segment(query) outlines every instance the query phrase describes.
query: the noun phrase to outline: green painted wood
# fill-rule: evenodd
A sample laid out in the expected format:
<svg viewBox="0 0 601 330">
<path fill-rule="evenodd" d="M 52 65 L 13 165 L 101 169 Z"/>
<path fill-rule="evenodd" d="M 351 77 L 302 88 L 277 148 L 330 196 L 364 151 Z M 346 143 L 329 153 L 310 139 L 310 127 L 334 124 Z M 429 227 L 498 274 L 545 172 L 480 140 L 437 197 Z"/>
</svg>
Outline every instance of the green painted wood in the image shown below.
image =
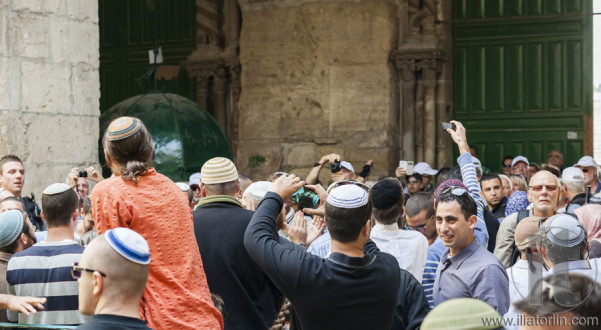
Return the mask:
<svg viewBox="0 0 601 330">
<path fill-rule="evenodd" d="M 587 115 L 592 116 L 592 37 L 591 0 L 454 0 L 454 117 L 465 124 L 468 129 L 468 141 L 477 147 L 479 157 L 485 166 L 496 171 L 501 171 L 501 159 L 508 154 L 517 155 L 521 153 L 536 163 L 546 162 L 546 154 L 553 149 L 560 149 L 564 154 L 564 165 L 572 164 L 583 155 L 585 146 L 585 119 Z"/>
<path fill-rule="evenodd" d="M 99 0 L 100 66 L 99 70 L 101 94 L 100 103 L 101 113 L 117 103 L 142 92 L 136 79 L 149 70 L 148 51 L 154 47 L 155 27 L 153 10 L 148 6 L 156 2 L 158 16 L 157 43 L 162 49 L 165 65 L 180 65 L 195 48 L 195 18 L 196 12 L 194 0 L 155 0 L 151 1 L 143 0 Z M 168 91 L 194 99 L 194 81 L 188 77 L 187 73 L 182 69 L 177 80 L 165 84 Z"/>
</svg>

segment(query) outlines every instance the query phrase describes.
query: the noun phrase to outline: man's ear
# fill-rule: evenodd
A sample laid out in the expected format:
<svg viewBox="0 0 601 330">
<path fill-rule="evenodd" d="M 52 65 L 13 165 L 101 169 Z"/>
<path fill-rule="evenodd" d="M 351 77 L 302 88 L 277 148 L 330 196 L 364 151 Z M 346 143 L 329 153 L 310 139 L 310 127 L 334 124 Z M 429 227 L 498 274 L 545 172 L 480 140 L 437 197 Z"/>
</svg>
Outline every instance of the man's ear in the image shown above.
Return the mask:
<svg viewBox="0 0 601 330">
<path fill-rule="evenodd" d="M 241 193 L 240 189 L 241 183 L 239 179 L 237 181 L 237 185 L 236 194 Z"/>
<path fill-rule="evenodd" d="M 104 277 L 97 271 L 96 271 L 92 274 L 93 280 L 93 290 L 92 292 L 94 296 L 98 297 L 102 294 L 104 287 Z"/>
<path fill-rule="evenodd" d="M 371 227 L 371 219 L 368 219 L 365 223 L 364 227 L 362 229 L 362 233 L 367 237 L 371 236 L 370 235 Z"/>
<path fill-rule="evenodd" d="M 206 187 L 202 182 L 200 183 L 201 195 L 202 197 L 206 197 L 207 196 L 206 193 Z"/>
<path fill-rule="evenodd" d="M 45 221 L 46 221 L 45 215 L 43 211 L 40 213 L 41 218 Z"/>
<path fill-rule="evenodd" d="M 474 229 L 475 229 L 478 219 L 476 215 L 473 215 L 468 218 L 469 226 L 469 228 L 473 230 Z"/>
<path fill-rule="evenodd" d="M 527 193 L 528 200 L 531 204 L 533 202 L 533 198 L 531 194 L 532 192 L 532 191 L 530 188 Z"/>
<path fill-rule="evenodd" d="M 78 213 L 77 214 L 77 209 L 73 211 L 72 219 L 73 221 L 77 221 Z"/>
</svg>

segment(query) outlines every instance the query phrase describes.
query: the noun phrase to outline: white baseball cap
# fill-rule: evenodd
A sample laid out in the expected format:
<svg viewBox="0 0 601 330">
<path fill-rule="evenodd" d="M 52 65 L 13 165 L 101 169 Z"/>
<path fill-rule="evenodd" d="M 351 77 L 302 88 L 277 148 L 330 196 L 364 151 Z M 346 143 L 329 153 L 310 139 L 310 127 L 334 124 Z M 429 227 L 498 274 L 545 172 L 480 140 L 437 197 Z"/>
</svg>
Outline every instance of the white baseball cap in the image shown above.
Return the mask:
<svg viewBox="0 0 601 330">
<path fill-rule="evenodd" d="M 351 163 L 347 161 L 341 161 L 340 163 L 341 167 L 345 168 L 350 171 L 354 173 L 354 169 Z"/>
<path fill-rule="evenodd" d="M 516 163 L 521 162 L 519 161 L 524 162 L 529 166 L 530 164 L 527 158 L 521 155 L 514 158 L 513 158 L 512 162 L 511 167 L 514 167 Z"/>
<path fill-rule="evenodd" d="M 574 167 L 568 167 L 563 170 L 561 179 L 563 180 L 561 181 L 579 182 L 583 182 L 584 180 L 584 176 L 583 172 L 580 168 Z"/>
<path fill-rule="evenodd" d="M 580 158 L 577 164 L 573 165 L 575 166 L 584 167 L 597 167 L 597 164 L 593 157 L 589 156 L 585 156 L 581 158 Z"/>
<path fill-rule="evenodd" d="M 435 175 L 439 172 L 436 170 L 431 168 L 429 164 L 425 162 L 418 162 L 414 167 L 414 172 L 416 172 L 420 174 L 421 175 L 425 174 L 430 175 Z"/>
<path fill-rule="evenodd" d="M 201 180 L 201 176 L 200 172 L 198 172 L 193 174 L 189 177 L 189 181 L 188 185 L 200 185 Z"/>
</svg>

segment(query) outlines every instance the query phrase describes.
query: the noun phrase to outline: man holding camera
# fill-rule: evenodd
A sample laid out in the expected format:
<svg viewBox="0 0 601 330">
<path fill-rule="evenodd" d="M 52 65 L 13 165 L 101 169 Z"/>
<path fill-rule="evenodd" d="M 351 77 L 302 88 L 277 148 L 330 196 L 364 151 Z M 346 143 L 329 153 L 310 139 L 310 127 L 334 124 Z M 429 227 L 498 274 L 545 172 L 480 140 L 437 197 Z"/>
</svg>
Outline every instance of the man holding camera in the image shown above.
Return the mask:
<svg viewBox="0 0 601 330">
<path fill-rule="evenodd" d="M 103 180 L 102 176 L 95 168 L 91 166 L 84 170 L 80 170 L 77 168 L 72 168 L 68 176 L 68 183 L 71 188 L 75 190 L 78 195 L 80 202 L 80 209 L 82 206 L 83 200 L 89 196 L 89 184 L 87 180 L 91 180 L 97 183 Z"/>
<path fill-rule="evenodd" d="M 341 161 L 340 155 L 333 153 L 322 157 L 319 162 L 315 163 L 313 168 L 307 176 L 306 183 L 310 185 L 316 184 L 318 182 L 320 173 L 323 167 L 329 164 L 332 173 L 331 178 L 332 183 L 345 180 L 354 180 L 364 183 L 370 172 L 373 165 L 373 160 L 368 160 L 357 178 L 353 167 L 351 163 L 347 161 Z"/>
</svg>

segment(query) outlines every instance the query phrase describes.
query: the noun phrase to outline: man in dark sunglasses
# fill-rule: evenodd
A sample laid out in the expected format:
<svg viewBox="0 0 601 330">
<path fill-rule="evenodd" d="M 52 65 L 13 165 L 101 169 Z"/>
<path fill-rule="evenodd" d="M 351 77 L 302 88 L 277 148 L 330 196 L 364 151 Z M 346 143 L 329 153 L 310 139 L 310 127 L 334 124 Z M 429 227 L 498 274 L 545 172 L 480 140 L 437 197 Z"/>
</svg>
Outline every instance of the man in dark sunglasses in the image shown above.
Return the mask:
<svg viewBox="0 0 601 330">
<path fill-rule="evenodd" d="M 591 193 L 593 194 L 601 192 L 601 181 L 597 177 L 597 164 L 593 157 L 589 156 L 584 156 L 573 166 L 580 168 L 584 174 L 585 179 L 584 184 L 585 187 L 589 185 L 591 186 Z"/>
</svg>

